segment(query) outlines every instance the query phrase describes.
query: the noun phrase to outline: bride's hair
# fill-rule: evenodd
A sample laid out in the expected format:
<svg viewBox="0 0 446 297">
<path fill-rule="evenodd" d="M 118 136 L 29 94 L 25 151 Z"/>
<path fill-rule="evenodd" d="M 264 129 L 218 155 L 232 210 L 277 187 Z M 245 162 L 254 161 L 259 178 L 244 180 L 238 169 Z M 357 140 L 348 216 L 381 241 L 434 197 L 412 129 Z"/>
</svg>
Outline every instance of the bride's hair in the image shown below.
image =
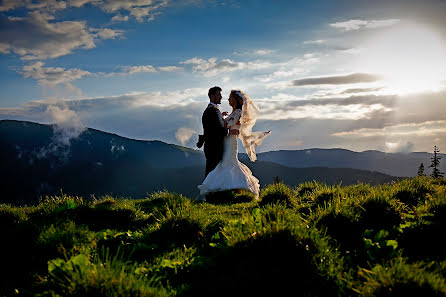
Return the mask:
<svg viewBox="0 0 446 297">
<path fill-rule="evenodd" d="M 235 99 L 236 97 L 237 103 L 236 109 L 238 109 L 242 110 L 243 104 L 243 99 L 238 93 L 237 94 L 238 90 L 231 90 L 231 93 L 230 94 L 234 96 Z"/>
</svg>

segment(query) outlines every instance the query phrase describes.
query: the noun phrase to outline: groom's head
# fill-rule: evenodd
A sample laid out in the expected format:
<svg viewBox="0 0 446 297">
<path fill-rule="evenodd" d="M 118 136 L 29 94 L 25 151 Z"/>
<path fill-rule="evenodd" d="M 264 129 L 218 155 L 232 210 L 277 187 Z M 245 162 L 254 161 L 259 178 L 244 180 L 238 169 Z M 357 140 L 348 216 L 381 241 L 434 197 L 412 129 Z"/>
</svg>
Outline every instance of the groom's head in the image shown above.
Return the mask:
<svg viewBox="0 0 446 297">
<path fill-rule="evenodd" d="M 222 89 L 220 87 L 216 86 L 209 89 L 208 94 L 210 101 L 211 102 L 215 104 L 220 104 L 221 102 L 222 97 L 221 93 Z"/>
</svg>

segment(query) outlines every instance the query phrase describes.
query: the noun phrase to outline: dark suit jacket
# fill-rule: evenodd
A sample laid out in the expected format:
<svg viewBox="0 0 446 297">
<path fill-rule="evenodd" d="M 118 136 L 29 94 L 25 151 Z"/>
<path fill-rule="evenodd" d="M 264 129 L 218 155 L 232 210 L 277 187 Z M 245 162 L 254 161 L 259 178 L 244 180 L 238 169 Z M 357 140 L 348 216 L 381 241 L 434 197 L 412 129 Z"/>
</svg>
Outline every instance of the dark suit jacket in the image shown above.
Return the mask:
<svg viewBox="0 0 446 297">
<path fill-rule="evenodd" d="M 224 137 L 228 135 L 228 130 L 226 129 L 221 121 L 222 117 L 220 111 L 214 107 L 210 103 L 203 113 L 202 120 L 205 141 L 204 146 L 204 150 L 207 161 L 209 159 L 218 160 L 217 164 L 221 160 L 223 152 L 223 143 Z"/>
</svg>

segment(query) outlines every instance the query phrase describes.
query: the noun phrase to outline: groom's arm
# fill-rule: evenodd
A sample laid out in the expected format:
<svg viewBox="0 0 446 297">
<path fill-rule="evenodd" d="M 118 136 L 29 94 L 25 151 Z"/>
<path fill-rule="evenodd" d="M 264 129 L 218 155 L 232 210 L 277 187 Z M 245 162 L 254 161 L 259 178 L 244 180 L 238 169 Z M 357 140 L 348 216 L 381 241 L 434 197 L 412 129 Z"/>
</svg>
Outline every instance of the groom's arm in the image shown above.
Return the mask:
<svg viewBox="0 0 446 297">
<path fill-rule="evenodd" d="M 210 115 L 209 120 L 209 128 L 214 131 L 215 131 L 216 134 L 224 136 L 228 136 L 229 134 L 229 129 L 225 128 L 219 118 L 219 112 L 217 109 L 213 109 L 211 113 L 208 115 Z"/>
</svg>

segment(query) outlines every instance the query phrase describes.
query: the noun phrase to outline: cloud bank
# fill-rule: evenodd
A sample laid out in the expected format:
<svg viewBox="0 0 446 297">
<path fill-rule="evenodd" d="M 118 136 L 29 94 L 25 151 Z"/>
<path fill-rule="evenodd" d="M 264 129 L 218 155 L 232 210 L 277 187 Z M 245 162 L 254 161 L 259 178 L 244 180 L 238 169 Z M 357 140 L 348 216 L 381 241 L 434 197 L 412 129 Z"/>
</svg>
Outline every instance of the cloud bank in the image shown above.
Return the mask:
<svg viewBox="0 0 446 297">
<path fill-rule="evenodd" d="M 342 22 L 338 22 L 330 24 L 330 26 L 343 31 L 351 31 L 363 29 L 372 29 L 392 26 L 400 22 L 400 20 L 398 19 L 376 20 L 362 20 L 354 19 L 348 21 Z"/>
</svg>

